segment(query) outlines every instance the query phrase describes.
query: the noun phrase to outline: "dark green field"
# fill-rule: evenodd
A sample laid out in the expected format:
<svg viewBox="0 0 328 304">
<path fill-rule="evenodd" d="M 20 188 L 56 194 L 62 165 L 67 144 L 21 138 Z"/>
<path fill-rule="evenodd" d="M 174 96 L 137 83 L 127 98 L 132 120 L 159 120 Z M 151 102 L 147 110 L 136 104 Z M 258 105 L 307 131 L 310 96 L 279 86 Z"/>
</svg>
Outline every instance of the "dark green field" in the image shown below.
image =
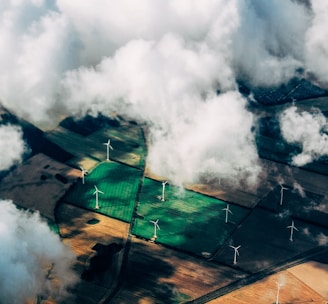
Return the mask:
<svg viewBox="0 0 328 304">
<path fill-rule="evenodd" d="M 101 150 L 101 159 L 104 160 L 106 159 L 106 148 L 103 143 L 110 139 L 113 150 L 110 150 L 110 159 L 116 160 L 134 167 L 143 168 L 145 163 L 146 149 L 144 145 L 144 140 L 141 128 L 139 126 L 131 125 L 126 126 L 122 126 L 115 128 L 105 128 L 98 131 L 94 133 L 87 138 L 93 142 L 99 142 L 99 148 L 97 152 L 98 154 Z"/>
<path fill-rule="evenodd" d="M 78 166 L 79 161 L 84 158 L 90 158 L 99 161 L 106 161 L 106 146 L 103 144 L 110 139 L 113 150 L 110 150 L 109 158 L 138 168 L 143 168 L 145 163 L 146 150 L 144 137 L 142 129 L 138 126 L 134 124 L 126 122 L 122 122 L 121 125 L 104 127 L 86 136 L 77 133 L 70 129 L 59 127 L 51 131 L 46 133 L 46 138 L 50 140 L 58 145 L 74 156 L 74 161 L 69 161 L 75 165 Z"/>
</svg>

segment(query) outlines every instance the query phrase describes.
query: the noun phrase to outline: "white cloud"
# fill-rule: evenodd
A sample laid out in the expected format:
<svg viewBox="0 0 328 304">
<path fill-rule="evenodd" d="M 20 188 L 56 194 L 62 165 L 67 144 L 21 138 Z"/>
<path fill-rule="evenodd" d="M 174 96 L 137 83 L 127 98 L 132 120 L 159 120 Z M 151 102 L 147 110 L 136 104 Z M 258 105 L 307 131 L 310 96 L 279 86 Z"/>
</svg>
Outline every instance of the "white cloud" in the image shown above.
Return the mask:
<svg viewBox="0 0 328 304">
<path fill-rule="evenodd" d="M 51 232 L 47 224 L 41 220 L 37 213 L 32 214 L 26 211 L 20 211 L 9 201 L 1 200 L 0 227 L 0 239 L 1 243 L 0 252 L 0 274 L 1 282 L 0 287 L 1 303 L 6 304 L 20 304 L 25 302 L 27 298 L 34 299 L 36 295 L 50 295 L 58 299 L 67 295 L 67 287 L 77 282 L 76 276 L 71 269 L 72 262 L 75 258 L 70 250 L 60 241 L 59 236 Z M 47 279 L 47 272 L 51 269 L 50 276 L 56 277 L 59 281 L 52 281 Z"/>
<path fill-rule="evenodd" d="M 280 115 L 280 125 L 283 137 L 289 143 L 298 145 L 302 148 L 302 152 L 292 157 L 293 164 L 297 166 L 303 166 L 313 161 L 318 159 L 322 156 L 328 155 L 328 136 L 325 131 L 327 128 L 327 120 L 323 114 L 318 110 L 311 113 L 304 111 L 298 111 L 296 106 L 292 106 L 283 111 Z"/>
<path fill-rule="evenodd" d="M 311 25 L 308 29 L 306 33 L 305 54 L 306 61 L 306 65 L 313 74 L 317 77 L 320 82 L 324 83 L 327 88 L 328 84 L 328 42 L 325 34 L 328 27 L 328 21 L 327 17 L 328 11 L 328 2 L 324 0 L 312 0 L 311 4 L 313 12 L 313 17 Z"/>
<path fill-rule="evenodd" d="M 68 74 L 65 83 L 68 103 L 71 112 L 91 110 L 109 114 L 113 111 L 127 114 L 149 123 L 151 136 L 148 161 L 152 170 L 178 183 L 197 181 L 202 176 L 213 178 L 213 176 L 222 177 L 232 180 L 246 179 L 249 185 L 254 185 L 260 170 L 252 129 L 254 122 L 252 114 L 245 109 L 246 101 L 237 92 L 228 92 L 216 97 L 213 93 L 217 71 L 221 65 L 221 61 L 209 50 L 200 45 L 188 45 L 180 38 L 173 35 L 167 35 L 158 43 L 141 40 L 133 41 L 118 51 L 112 59 L 106 57 L 97 68 L 84 69 Z M 234 81 L 228 68 L 225 77 L 220 83 L 226 82 L 226 87 L 233 86 Z"/>
<path fill-rule="evenodd" d="M 0 161 L 0 171 L 9 169 L 13 165 L 21 162 L 24 152 L 26 152 L 26 146 L 22 136 L 23 134 L 21 128 L 17 126 L 9 125 L 0 125 L 0 150 L 2 154 Z"/>
<path fill-rule="evenodd" d="M 209 180 L 216 178 L 226 179 L 230 183 L 237 183 L 243 180 L 250 186 L 256 185 L 258 176 L 261 171 L 253 135 L 251 130 L 254 123 L 252 115 L 246 111 L 244 107 L 245 101 L 241 96 L 233 92 L 229 92 L 219 96 L 215 96 L 189 109 L 181 117 L 177 117 L 177 122 L 171 126 L 170 132 L 160 128 L 154 129 L 151 134 L 152 144 L 150 148 L 148 161 L 153 170 L 164 176 L 168 176 L 177 183 L 188 182 L 198 182 L 201 178 Z"/>
<path fill-rule="evenodd" d="M 322 246 L 326 246 L 328 243 L 328 236 L 326 234 L 322 233 L 318 234 L 320 235 L 317 235 L 316 239 L 319 245 Z"/>
<path fill-rule="evenodd" d="M 47 4 L 40 1 L 25 1 L 10 2 L 0 10 L 0 65 L 2 72 L 0 76 L 0 100 L 3 105 L 28 119 L 39 122 L 49 121 L 52 117 L 47 112 L 57 106 L 58 83 L 62 76 L 62 72 L 75 66 L 77 54 L 74 43 L 73 30 L 69 25 L 65 16 L 50 8 Z"/>
<path fill-rule="evenodd" d="M 313 13 L 297 1 L 251 1 L 233 0 L 228 3 L 222 0 L 190 1 L 182 0 L 158 1 L 142 0 L 137 3 L 131 0 L 113 1 L 98 0 L 92 3 L 77 1 L 34 1 L 22 0 L 8 2 L 0 6 L 0 45 L 5 46 L 0 48 L 0 99 L 5 106 L 19 114 L 38 123 L 58 119 L 58 114 L 68 114 L 94 112 L 126 114 L 146 122 L 151 130 L 153 144 L 180 141 L 190 146 L 174 145 L 162 153 L 163 163 L 170 165 L 161 171 L 171 172 L 171 176 L 194 180 L 205 174 L 205 168 L 217 168 L 217 157 L 213 157 L 214 147 L 221 157 L 224 149 L 218 146 L 215 140 L 204 142 L 208 146 L 199 151 L 196 158 L 210 156 L 213 166 L 209 165 L 210 159 L 197 160 L 197 171 L 192 164 L 187 163 L 177 171 L 170 157 L 184 155 L 184 151 L 196 150 L 188 138 L 192 128 L 218 133 L 222 126 L 206 123 L 212 120 L 210 112 L 205 107 L 212 107 L 219 117 L 224 117 L 226 109 L 213 106 L 228 97 L 213 97 L 218 89 L 224 94 L 236 90 L 236 77 L 241 78 L 255 85 L 275 85 L 288 81 L 299 67 L 311 68 L 316 66 L 310 62 L 317 55 L 306 51 L 312 31 L 317 32 L 322 26 L 316 27 L 321 14 L 318 5 L 313 5 Z M 239 118 L 244 114 L 246 123 L 246 140 L 240 141 L 240 126 L 230 124 L 235 129 L 218 135 L 222 142 L 230 142 L 235 139 L 236 143 L 225 146 L 225 153 L 232 158 L 224 157 L 226 164 L 220 161 L 220 172 L 232 171 L 229 177 L 248 176 L 258 172 L 256 151 L 249 122 L 251 114 L 245 110 L 245 101 L 235 93 L 228 95 L 235 112 L 230 112 L 231 121 L 245 122 Z M 245 145 L 243 159 L 227 148 L 240 146 L 241 142 Z M 195 113 L 207 114 L 196 122 Z M 151 164 L 156 165 L 154 159 L 150 156 Z M 153 145 L 149 151 L 158 151 Z M 243 106 L 234 106 L 237 101 Z M 237 167 L 242 173 L 236 174 Z M 314 44 L 314 48 L 322 46 Z M 255 170 L 251 169 L 255 162 Z"/>
<path fill-rule="evenodd" d="M 294 76 L 296 69 L 303 66 L 304 50 L 304 36 L 311 22 L 308 10 L 303 6 L 298 4 L 294 1 L 280 1 L 274 0 L 268 1 L 255 0 L 251 1 L 238 1 L 239 18 L 240 27 L 234 36 L 234 41 L 231 50 L 234 54 L 234 63 L 238 77 L 243 77 L 254 85 L 269 86 L 278 85 L 287 81 Z"/>
</svg>

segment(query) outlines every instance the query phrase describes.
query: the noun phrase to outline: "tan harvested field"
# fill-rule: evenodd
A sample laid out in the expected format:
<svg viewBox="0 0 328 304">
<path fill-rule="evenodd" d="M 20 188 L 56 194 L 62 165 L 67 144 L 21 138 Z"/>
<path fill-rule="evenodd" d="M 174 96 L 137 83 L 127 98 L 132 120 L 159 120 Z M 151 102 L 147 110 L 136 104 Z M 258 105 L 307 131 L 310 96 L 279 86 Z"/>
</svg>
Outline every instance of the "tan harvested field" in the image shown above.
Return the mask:
<svg viewBox="0 0 328 304">
<path fill-rule="evenodd" d="M 245 287 L 241 288 L 221 297 L 211 301 L 207 304 L 263 304 L 265 303 L 272 304 L 276 303 L 277 291 L 277 281 L 281 284 L 279 295 L 279 304 L 304 304 L 308 303 L 317 304 L 327 304 L 327 298 L 324 298 L 310 287 L 300 280 L 289 271 L 284 271 L 268 277 L 260 281 Z"/>
<path fill-rule="evenodd" d="M 88 269 L 90 258 L 94 256 L 96 252 L 91 248 L 98 243 L 105 245 L 113 244 L 113 243 L 125 245 L 129 227 L 128 224 L 114 219 L 67 204 L 60 204 L 57 211 L 57 219 L 61 235 L 64 242 L 70 246 L 77 256 L 77 262 L 73 267 L 80 276 L 86 269 Z M 87 304 L 99 303 L 101 299 L 106 298 L 116 283 L 117 278 L 122 260 L 122 253 L 115 254 L 110 267 L 106 272 L 103 277 L 98 277 L 90 281 L 81 280 L 74 292 L 76 299 L 74 303 Z"/>
<path fill-rule="evenodd" d="M 306 263 L 299 265 L 293 267 L 288 270 L 291 273 L 296 277 L 314 290 L 324 298 L 328 303 L 328 265 L 326 264 L 320 263 L 316 261 L 311 261 Z"/>
</svg>

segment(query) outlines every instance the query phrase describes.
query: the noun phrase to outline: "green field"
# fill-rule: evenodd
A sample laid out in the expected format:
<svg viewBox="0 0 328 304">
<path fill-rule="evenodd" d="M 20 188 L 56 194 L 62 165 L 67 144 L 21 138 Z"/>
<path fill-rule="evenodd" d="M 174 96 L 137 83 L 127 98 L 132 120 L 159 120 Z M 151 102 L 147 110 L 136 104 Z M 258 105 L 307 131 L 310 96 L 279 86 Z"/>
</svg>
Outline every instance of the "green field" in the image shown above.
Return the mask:
<svg viewBox="0 0 328 304">
<path fill-rule="evenodd" d="M 226 207 L 227 203 L 223 201 L 191 191 L 183 190 L 182 192 L 176 187 L 167 184 L 165 188 L 165 202 L 161 201 L 162 189 L 162 184 L 161 182 L 145 178 L 143 182 L 135 221 L 133 225 L 132 233 L 142 238 L 151 239 L 154 234 L 154 224 L 149 221 L 157 220 L 161 230 L 157 230 L 157 237 L 156 241 L 163 244 L 200 255 L 203 251 L 213 254 L 226 240 L 239 223 L 248 215 L 249 210 L 235 205 L 230 205 L 231 212 L 228 223 L 225 223 L 225 211 L 221 209 Z"/>
<path fill-rule="evenodd" d="M 132 234 L 150 240 L 154 234 L 154 224 L 149 221 L 158 219 L 160 228 L 157 232 L 157 242 L 199 255 L 205 252 L 212 255 L 228 239 L 235 228 L 248 214 L 249 210 L 239 206 L 230 204 L 229 222 L 225 224 L 225 213 L 222 209 L 226 207 L 227 203 L 221 200 L 188 190 L 184 190 L 168 184 L 165 187 L 165 200 L 161 201 L 162 193 L 162 182 L 147 178 L 143 179 L 138 202 L 136 208 L 135 220 L 131 220 L 138 196 L 138 191 L 142 174 L 141 170 L 111 161 L 102 163 L 93 169 L 85 178 L 85 184 L 79 181 L 63 200 L 67 202 L 127 222 L 132 222 Z M 99 209 L 96 209 L 95 184 L 101 192 L 98 197 Z"/>
<path fill-rule="evenodd" d="M 85 178 L 85 184 L 79 181 L 63 200 L 67 202 L 91 210 L 96 211 L 105 215 L 127 222 L 131 221 L 136 198 L 142 172 L 140 170 L 114 162 L 108 161 L 110 162 L 103 162 L 92 170 Z M 96 199 L 94 194 L 95 190 L 95 184 L 100 191 L 104 192 L 104 194 L 99 193 L 99 209 L 95 210 L 96 204 Z"/>
</svg>

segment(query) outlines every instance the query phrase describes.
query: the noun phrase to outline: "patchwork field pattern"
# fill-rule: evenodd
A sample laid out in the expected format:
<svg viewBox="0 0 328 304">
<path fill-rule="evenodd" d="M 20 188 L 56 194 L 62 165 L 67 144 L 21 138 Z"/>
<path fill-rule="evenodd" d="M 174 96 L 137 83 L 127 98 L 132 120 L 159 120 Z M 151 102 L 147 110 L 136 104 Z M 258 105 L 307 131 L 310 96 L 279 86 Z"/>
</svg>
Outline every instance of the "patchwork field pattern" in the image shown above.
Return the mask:
<svg viewBox="0 0 328 304">
<path fill-rule="evenodd" d="M 131 224 L 128 235 L 131 242 L 128 263 L 126 278 L 126 284 L 114 303 L 121 303 L 119 297 L 126 298 L 152 299 L 154 303 L 166 303 L 169 298 L 173 304 L 183 294 L 183 301 L 212 293 L 232 282 L 259 275 L 264 271 L 275 271 L 281 266 L 305 257 L 315 251 L 327 241 L 328 230 L 325 211 L 327 199 L 325 195 L 326 176 L 319 176 L 312 172 L 313 180 L 308 179 L 308 172 L 287 167 L 270 161 L 266 162 L 268 169 L 268 180 L 258 192 L 237 192 L 233 198 L 225 196 L 215 196 L 208 192 L 179 188 L 168 183 L 164 185 L 159 176 L 144 174 L 146 151 L 143 130 L 128 122 L 128 126 L 123 125 L 110 128 L 101 128 L 86 136 L 75 136 L 73 144 L 68 130 L 64 145 L 70 145 L 70 152 L 75 152 L 74 163 L 76 167 L 84 157 L 88 157 L 99 163 L 96 167 L 86 167 L 89 171 L 84 184 L 79 180 L 64 198 L 64 202 L 126 222 Z M 214 271 L 227 270 L 219 275 L 213 275 L 213 280 L 198 277 L 202 272 L 208 274 L 208 268 L 204 269 L 204 262 Z M 106 161 L 106 147 L 103 145 L 109 138 L 113 147 L 109 152 L 110 161 Z M 195 292 L 194 282 L 199 283 L 208 280 L 208 289 L 201 288 Z M 283 176 L 284 196 L 281 204 L 281 188 L 277 180 L 279 175 Z M 298 229 L 294 233 L 294 239 L 290 240 L 290 227 L 292 219 Z M 96 205 L 95 186 L 104 193 L 99 193 L 99 209 L 95 209 Z M 172 261 L 179 254 L 185 255 L 186 264 L 182 266 L 182 260 Z M 234 260 L 234 250 L 230 246 L 240 246 L 236 263 Z M 145 267 L 151 265 L 147 275 L 141 279 L 140 273 L 144 273 Z M 190 267 L 190 259 L 195 259 L 198 265 Z M 234 191 L 223 186 L 219 191 Z M 171 288 L 162 290 L 163 285 Z M 304 187 L 296 187 L 295 183 Z M 229 212 L 225 211 L 229 204 Z"/>
</svg>

